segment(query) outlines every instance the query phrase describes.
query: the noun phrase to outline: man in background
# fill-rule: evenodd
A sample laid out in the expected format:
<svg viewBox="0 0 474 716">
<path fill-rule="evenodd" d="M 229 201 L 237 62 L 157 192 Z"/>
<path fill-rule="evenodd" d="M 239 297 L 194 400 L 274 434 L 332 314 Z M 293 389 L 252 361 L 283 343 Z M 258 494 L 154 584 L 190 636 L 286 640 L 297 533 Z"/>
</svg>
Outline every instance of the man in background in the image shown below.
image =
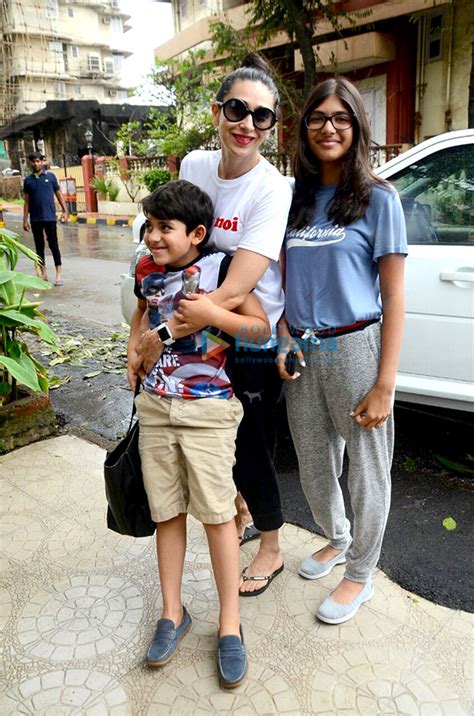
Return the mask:
<svg viewBox="0 0 474 716">
<path fill-rule="evenodd" d="M 39 152 L 32 152 L 28 158 L 33 172 L 24 181 L 23 189 L 24 193 L 24 203 L 23 226 L 25 231 L 30 231 L 30 222 L 35 245 L 35 249 L 40 259 L 40 277 L 47 281 L 47 273 L 45 261 L 45 235 L 54 260 L 56 273 L 54 286 L 63 286 L 61 256 L 58 244 L 56 212 L 54 197 L 55 195 L 62 209 L 61 222 L 66 222 L 68 218 L 67 208 L 56 177 L 53 173 L 45 170 L 43 163 L 43 155 Z"/>
</svg>

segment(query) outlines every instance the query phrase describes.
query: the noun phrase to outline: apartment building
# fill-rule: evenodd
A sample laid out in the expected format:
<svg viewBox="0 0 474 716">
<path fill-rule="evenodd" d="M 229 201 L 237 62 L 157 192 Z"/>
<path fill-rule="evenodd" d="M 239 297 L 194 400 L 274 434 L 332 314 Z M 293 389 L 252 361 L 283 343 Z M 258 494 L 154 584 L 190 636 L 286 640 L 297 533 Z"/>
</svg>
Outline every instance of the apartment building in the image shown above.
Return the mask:
<svg viewBox="0 0 474 716">
<path fill-rule="evenodd" d="M 474 0 L 345 0 L 340 6 L 353 15 L 351 23 L 342 19 L 343 37 L 335 33 L 330 23 L 322 21 L 318 24 L 313 43 L 316 50 L 319 80 L 338 72 L 348 76 L 360 90 L 370 117 L 373 137 L 379 145 L 396 145 L 417 142 L 445 131 L 464 128 L 469 125 L 469 108 L 474 102 L 473 52 Z M 155 50 L 157 57 L 167 60 L 181 56 L 191 49 L 202 48 L 211 51 L 209 19 L 221 19 L 237 29 L 244 27 L 248 20 L 246 13 L 249 3 L 241 0 L 171 0 L 175 26 L 175 36 Z M 278 63 L 288 80 L 300 86 L 303 66 L 299 50 L 295 47 L 288 53 L 289 37 L 283 31 L 260 49 L 271 58 L 286 58 Z"/>
<path fill-rule="evenodd" d="M 44 108 L 47 100 L 95 100 L 101 104 L 113 104 L 125 101 L 128 90 L 121 84 L 122 62 L 128 54 L 123 48 L 123 34 L 128 30 L 127 21 L 129 17 L 120 10 L 120 0 L 2 0 L 0 14 L 0 125 L 8 123 L 19 115 L 32 114 Z"/>
</svg>

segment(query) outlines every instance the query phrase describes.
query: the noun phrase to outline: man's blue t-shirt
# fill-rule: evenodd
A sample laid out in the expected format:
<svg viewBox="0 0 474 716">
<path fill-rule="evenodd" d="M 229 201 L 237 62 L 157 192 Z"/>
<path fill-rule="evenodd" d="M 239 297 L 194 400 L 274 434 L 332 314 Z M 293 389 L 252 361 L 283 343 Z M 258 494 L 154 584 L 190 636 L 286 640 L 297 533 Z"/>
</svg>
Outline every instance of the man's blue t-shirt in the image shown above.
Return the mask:
<svg viewBox="0 0 474 716">
<path fill-rule="evenodd" d="M 53 173 L 45 171 L 38 174 L 33 173 L 24 179 L 23 192 L 29 196 L 29 207 L 30 221 L 34 222 L 37 221 L 56 221 L 56 211 L 54 199 L 55 192 L 59 191 L 59 185 L 56 177 Z"/>
<path fill-rule="evenodd" d="M 336 186 L 321 186 L 316 193 L 316 205 L 312 222 L 308 225 L 298 229 L 289 227 L 285 239 L 286 261 L 286 303 L 285 316 L 289 324 L 296 328 L 334 328 L 348 326 L 360 321 L 380 318 L 382 311 L 379 289 L 378 258 L 388 254 L 407 254 L 406 228 L 404 215 L 398 195 L 391 187 L 385 189 L 376 185 L 372 190 L 369 206 L 363 218 L 341 227 L 328 218 L 326 209 L 336 190 Z"/>
</svg>

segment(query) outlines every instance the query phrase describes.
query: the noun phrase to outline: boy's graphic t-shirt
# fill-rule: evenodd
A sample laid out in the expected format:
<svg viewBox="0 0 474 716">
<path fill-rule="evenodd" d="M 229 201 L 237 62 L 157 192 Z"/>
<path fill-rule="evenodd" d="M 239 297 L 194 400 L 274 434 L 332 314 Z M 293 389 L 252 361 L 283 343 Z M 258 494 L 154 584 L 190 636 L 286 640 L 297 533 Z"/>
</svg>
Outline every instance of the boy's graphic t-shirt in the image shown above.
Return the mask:
<svg viewBox="0 0 474 716">
<path fill-rule="evenodd" d="M 209 328 L 192 335 L 179 339 L 165 349 L 159 360 L 145 378 L 144 389 L 150 392 L 170 397 L 191 398 L 203 398 L 208 397 L 229 399 L 233 394 L 232 387 L 226 369 L 226 335 L 222 339 L 217 329 Z M 214 291 L 223 280 L 229 261 L 223 252 L 205 254 L 199 257 L 191 264 L 176 270 L 167 269 L 156 264 L 151 256 L 145 256 L 137 263 L 135 281 L 135 294 L 138 299 L 146 299 L 149 311 L 149 329 L 155 328 L 163 322 L 171 319 L 181 300 L 191 293 L 199 293 L 206 294 Z"/>
</svg>

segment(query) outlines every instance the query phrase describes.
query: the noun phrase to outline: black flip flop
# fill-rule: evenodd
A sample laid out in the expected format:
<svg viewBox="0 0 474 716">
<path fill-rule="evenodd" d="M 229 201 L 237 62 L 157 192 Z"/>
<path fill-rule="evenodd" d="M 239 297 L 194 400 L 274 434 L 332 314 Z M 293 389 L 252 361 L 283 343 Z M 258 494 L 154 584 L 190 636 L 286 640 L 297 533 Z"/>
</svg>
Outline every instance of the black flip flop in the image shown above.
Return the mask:
<svg viewBox="0 0 474 716">
<path fill-rule="evenodd" d="M 260 536 L 260 532 L 253 523 L 248 523 L 245 527 L 242 537 L 239 538 L 239 544 L 240 546 L 246 543 L 259 538 Z"/>
<path fill-rule="evenodd" d="M 239 590 L 239 596 L 244 597 L 248 597 L 257 596 L 263 593 L 270 585 L 274 578 L 282 572 L 284 568 L 284 564 L 283 564 L 268 576 L 246 576 L 246 567 L 242 573 L 242 577 L 244 581 L 267 581 L 267 584 L 259 589 L 253 591 L 247 592 L 243 592 Z"/>
</svg>

